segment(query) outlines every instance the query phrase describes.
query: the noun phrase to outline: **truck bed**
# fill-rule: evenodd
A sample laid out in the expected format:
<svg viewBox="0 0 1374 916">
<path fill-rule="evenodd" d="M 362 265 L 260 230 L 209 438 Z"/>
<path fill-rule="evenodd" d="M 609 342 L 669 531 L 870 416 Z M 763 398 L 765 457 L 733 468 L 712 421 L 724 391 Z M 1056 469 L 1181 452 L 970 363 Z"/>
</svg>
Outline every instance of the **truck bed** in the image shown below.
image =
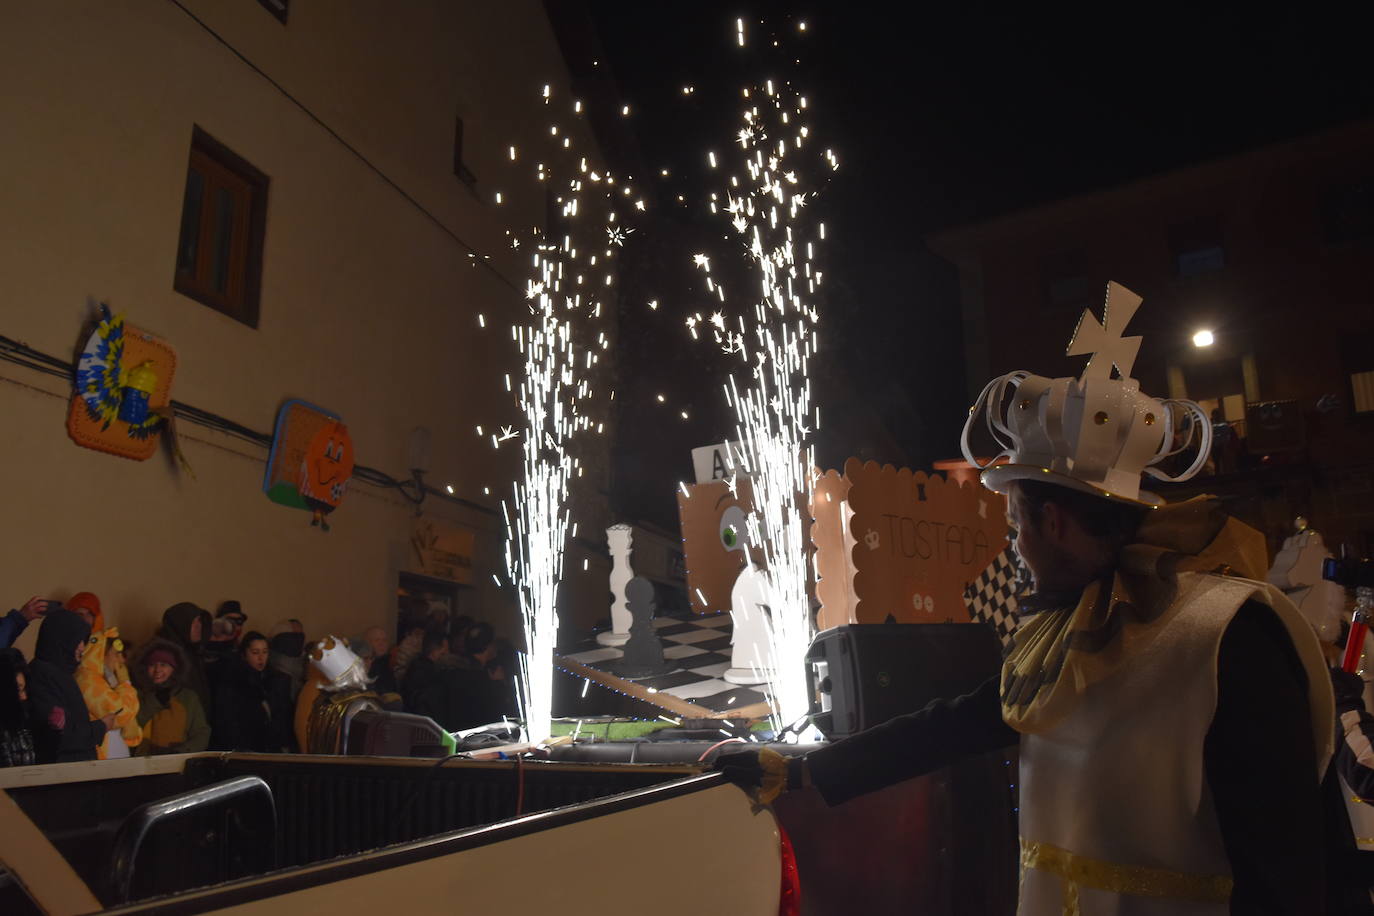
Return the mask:
<svg viewBox="0 0 1374 916">
<path fill-rule="evenodd" d="M 755 811 L 738 789 L 688 766 L 491 762 L 270 755 L 203 754 L 171 758 L 61 765 L 0 772 L 0 788 L 87 889 L 93 905 L 84 909 L 120 912 L 211 912 L 226 908 L 277 909 L 285 895 L 312 913 L 332 905 L 353 912 L 405 902 L 406 912 L 530 912 L 537 898 L 564 910 L 583 893 L 598 897 L 597 913 L 618 911 L 604 893 L 612 885 L 616 899 L 635 900 L 636 889 L 657 895 L 658 879 L 681 866 L 674 852 L 685 839 L 703 873 L 725 890 L 627 903 L 623 912 L 690 912 L 713 904 L 716 912 L 776 912 L 779 855 L 776 823 L 768 812 Z M 150 832 L 127 894 L 120 895 L 111 873 L 117 829 L 140 805 L 242 776 L 259 777 L 271 790 L 276 829 L 254 835 L 231 807 L 190 814 L 166 830 Z M 0 859 L 49 912 L 78 911 L 44 893 L 46 883 L 66 880 L 48 867 L 41 868 L 0 839 Z"/>
</svg>

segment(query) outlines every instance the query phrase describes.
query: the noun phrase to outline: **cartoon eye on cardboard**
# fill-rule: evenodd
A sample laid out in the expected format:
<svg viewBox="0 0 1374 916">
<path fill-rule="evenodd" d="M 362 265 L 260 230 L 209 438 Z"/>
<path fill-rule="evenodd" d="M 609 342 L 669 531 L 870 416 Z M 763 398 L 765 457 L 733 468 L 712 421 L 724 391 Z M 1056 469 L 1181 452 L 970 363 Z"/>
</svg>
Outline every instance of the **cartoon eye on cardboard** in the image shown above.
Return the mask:
<svg viewBox="0 0 1374 916">
<path fill-rule="evenodd" d="M 726 508 L 721 517 L 719 533 L 722 546 L 728 551 L 741 551 L 747 546 L 748 540 L 746 527 L 747 521 L 743 508 L 736 504 L 732 504 Z"/>
<path fill-rule="evenodd" d="M 752 490 L 747 478 L 738 478 L 734 490 L 726 481 L 716 480 L 694 485 L 684 484 L 677 494 L 689 596 L 693 611 L 699 614 L 717 613 L 729 611 L 731 589 L 740 571 L 746 564 L 748 539 L 746 521 L 748 512 L 752 511 Z"/>
</svg>

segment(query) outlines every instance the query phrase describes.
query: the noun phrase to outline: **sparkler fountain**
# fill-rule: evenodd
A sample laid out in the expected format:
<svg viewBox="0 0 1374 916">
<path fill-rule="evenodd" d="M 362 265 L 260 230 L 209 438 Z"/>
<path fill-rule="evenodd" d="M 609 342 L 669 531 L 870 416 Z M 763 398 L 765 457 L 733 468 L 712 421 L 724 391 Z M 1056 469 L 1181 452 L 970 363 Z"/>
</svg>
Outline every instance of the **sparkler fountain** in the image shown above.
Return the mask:
<svg viewBox="0 0 1374 916">
<path fill-rule="evenodd" d="M 770 81 L 743 90 L 742 125 L 736 137 L 738 161 L 728 166 L 713 151 L 706 154 L 710 168 L 728 171 L 727 187 L 710 195 L 709 209 L 729 222 L 749 269 L 758 279 L 753 303 L 729 320 L 719 311 L 706 318 L 699 312 L 686 320 L 693 338 L 706 331 L 739 363 L 724 390 L 734 412 L 742 451 L 740 472 L 751 478 L 755 511 L 747 520 L 749 543 L 756 548 L 767 572 L 768 657 L 756 659 L 775 713 L 774 726 L 791 726 L 803 719 L 808 709 L 803 660 L 813 634 L 808 593 L 808 528 L 804 514 L 812 490 L 812 433 L 819 424 L 819 408 L 813 409 L 808 367 L 816 348 L 819 313 L 813 301 L 823 273 L 812 266 L 815 249 L 825 237 L 824 223 L 810 224 L 806 206 L 817 190 L 808 185 L 808 165 L 813 163 L 807 99 L 787 85 Z M 704 274 L 707 291 L 726 305 L 726 290 L 711 276 L 711 257 L 698 253 L 694 261 Z M 827 149 L 817 161 L 831 172 L 839 167 L 836 157 Z M 744 22 L 737 21 L 740 45 L 744 46 Z"/>
<path fill-rule="evenodd" d="M 515 482 L 512 505 L 502 504 L 507 528 L 506 570 L 517 589 L 527 648 L 521 658 L 517 693 L 527 741 L 541 741 L 550 734 L 554 669 L 553 656 L 558 628 L 556 602 L 568 537 L 577 530 L 569 511 L 569 484 L 582 470 L 573 448 L 577 436 L 602 429 L 585 410 L 593 394 L 592 385 L 599 354 L 610 346 L 605 332 L 594 329 L 603 312 L 601 294 L 614 283 L 608 265 L 629 230 L 620 227 L 616 200 L 631 204 L 632 186 L 594 169 L 583 156 L 566 182 L 560 217 L 569 224 L 564 235 L 547 226 L 534 242 L 526 293 L 527 319 L 512 326 L 512 337 L 521 352 L 523 374 L 514 392 L 522 418 L 522 477 Z M 580 211 L 592 209 L 592 202 L 606 202 L 604 238 L 597 243 L 573 233 Z M 538 163 L 536 177 L 542 184 L 553 180 L 553 167 Z M 571 150 L 570 136 L 562 135 L 563 150 Z M 644 202 L 634 199 L 633 206 L 642 211 Z"/>
</svg>

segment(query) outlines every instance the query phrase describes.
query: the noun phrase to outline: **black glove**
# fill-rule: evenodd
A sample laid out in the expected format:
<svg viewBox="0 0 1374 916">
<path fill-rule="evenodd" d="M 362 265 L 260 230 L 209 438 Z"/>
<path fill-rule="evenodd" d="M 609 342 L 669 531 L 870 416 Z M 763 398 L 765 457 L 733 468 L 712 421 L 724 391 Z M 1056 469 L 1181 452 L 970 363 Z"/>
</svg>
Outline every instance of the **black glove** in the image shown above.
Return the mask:
<svg viewBox="0 0 1374 916">
<path fill-rule="evenodd" d="M 806 769 L 805 758 L 785 758 L 767 747 L 718 755 L 712 763 L 712 769 L 724 774 L 727 780 L 749 792 L 762 804 L 769 804 L 785 790 L 803 787 L 806 781 Z"/>
<path fill-rule="evenodd" d="M 1363 680 L 1359 675 L 1347 672 L 1339 668 L 1331 668 L 1330 673 L 1335 699 L 1336 710 L 1338 714 L 1350 711 L 1364 711 L 1363 695 L 1365 684 Z"/>
<path fill-rule="evenodd" d="M 716 756 L 711 765 L 711 770 L 723 773 L 728 781 L 748 791 L 757 790 L 762 784 L 764 777 L 764 771 L 759 759 L 760 750 L 747 750 L 730 753 L 723 753 Z"/>
</svg>

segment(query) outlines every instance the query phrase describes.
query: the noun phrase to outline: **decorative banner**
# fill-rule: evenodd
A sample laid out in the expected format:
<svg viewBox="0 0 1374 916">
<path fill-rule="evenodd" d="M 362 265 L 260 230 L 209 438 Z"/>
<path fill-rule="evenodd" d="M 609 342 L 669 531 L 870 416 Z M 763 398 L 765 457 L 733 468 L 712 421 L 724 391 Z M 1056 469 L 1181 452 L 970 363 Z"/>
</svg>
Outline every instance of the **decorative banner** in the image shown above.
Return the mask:
<svg viewBox="0 0 1374 916">
<path fill-rule="evenodd" d="M 723 480 L 693 485 L 683 484 L 678 493 L 680 521 L 686 567 L 686 583 L 693 611 L 699 614 L 729 612 L 731 588 L 746 563 L 746 517 L 752 510 L 752 488 L 748 478 L 735 477 L 735 487 Z"/>
<path fill-rule="evenodd" d="M 903 623 L 966 621 L 970 618 L 963 599 L 967 589 L 1007 545 L 1004 498 L 975 484 L 958 485 L 939 476 L 849 459 L 842 479 L 831 471 L 818 480 L 813 508 L 813 542 L 817 546 L 818 596 L 822 603 L 819 624 L 823 629 L 845 623 L 881 623 L 890 618 Z"/>
<path fill-rule="evenodd" d="M 354 468 L 353 445 L 347 429 L 338 416 L 301 400 L 290 400 L 284 403 L 279 413 L 267 465 L 263 488 L 269 499 L 280 504 L 313 512 L 311 524 L 330 530 L 325 517 L 339 505 Z"/>
<path fill-rule="evenodd" d="M 78 445 L 136 460 L 146 460 L 156 452 L 170 402 L 170 392 L 177 361 L 176 353 L 166 341 L 125 322 L 123 315 L 112 316 L 107 306 L 102 305 L 100 318 L 78 361 L 74 393 L 66 423 L 69 435 Z"/>
<path fill-rule="evenodd" d="M 412 571 L 424 576 L 446 580 L 466 585 L 473 584 L 473 556 L 475 545 L 475 534 L 471 529 L 449 527 L 427 519 L 416 520 L 411 539 Z"/>
</svg>

